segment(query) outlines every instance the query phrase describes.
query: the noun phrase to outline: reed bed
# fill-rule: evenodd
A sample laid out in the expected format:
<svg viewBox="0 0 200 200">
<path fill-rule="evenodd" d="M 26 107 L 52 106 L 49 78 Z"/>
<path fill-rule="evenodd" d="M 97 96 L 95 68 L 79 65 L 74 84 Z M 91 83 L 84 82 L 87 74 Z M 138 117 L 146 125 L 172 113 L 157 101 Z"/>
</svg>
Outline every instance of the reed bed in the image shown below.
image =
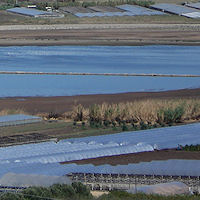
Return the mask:
<svg viewBox="0 0 200 200">
<path fill-rule="evenodd" d="M 181 99 L 161 100 L 149 99 L 147 100 L 137 101 L 114 104 L 103 103 L 98 105 L 94 104 L 89 107 L 85 107 L 81 104 L 74 106 L 72 112 L 65 113 L 65 117 L 72 120 L 76 122 L 82 121 L 83 122 L 93 123 L 103 125 L 101 124 L 107 125 L 111 124 L 115 126 L 126 123 L 127 124 L 132 124 L 133 126 L 139 124 L 149 124 L 153 125 L 158 124 L 163 125 L 161 124 L 166 124 L 171 125 L 169 124 L 184 122 L 192 120 L 200 120 L 200 99 Z"/>
</svg>

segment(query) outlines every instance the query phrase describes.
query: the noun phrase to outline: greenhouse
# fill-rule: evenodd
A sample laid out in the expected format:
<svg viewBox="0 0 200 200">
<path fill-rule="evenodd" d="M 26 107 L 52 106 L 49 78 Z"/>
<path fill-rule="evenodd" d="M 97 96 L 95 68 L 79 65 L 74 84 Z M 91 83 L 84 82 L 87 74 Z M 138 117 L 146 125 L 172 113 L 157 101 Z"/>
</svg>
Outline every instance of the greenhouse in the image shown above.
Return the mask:
<svg viewBox="0 0 200 200">
<path fill-rule="evenodd" d="M 27 115 L 21 114 L 14 114 L 16 115 L 12 115 L 0 116 L 0 127 L 7 126 L 21 125 L 24 124 L 34 123 L 42 121 L 42 118 L 40 117 Z"/>
</svg>

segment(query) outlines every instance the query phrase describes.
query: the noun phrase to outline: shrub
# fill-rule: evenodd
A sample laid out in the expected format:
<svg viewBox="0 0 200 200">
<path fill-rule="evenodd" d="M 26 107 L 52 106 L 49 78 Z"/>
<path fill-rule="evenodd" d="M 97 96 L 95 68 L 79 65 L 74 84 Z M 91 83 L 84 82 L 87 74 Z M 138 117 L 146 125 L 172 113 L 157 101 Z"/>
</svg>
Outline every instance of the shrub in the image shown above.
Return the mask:
<svg viewBox="0 0 200 200">
<path fill-rule="evenodd" d="M 148 129 L 148 125 L 146 124 L 142 121 L 140 123 L 140 128 L 141 130 L 145 130 Z"/>
<path fill-rule="evenodd" d="M 124 122 L 122 126 L 122 131 L 128 131 L 128 128 L 126 124 Z"/>
<path fill-rule="evenodd" d="M 61 115 L 61 114 L 56 113 L 54 112 L 50 112 L 47 117 L 49 119 L 53 119 L 51 118 L 56 119 L 62 116 Z"/>
<path fill-rule="evenodd" d="M 100 122 L 101 120 L 101 114 L 100 107 L 97 105 L 96 104 L 92 105 L 89 109 L 89 120 L 92 122 Z"/>
<path fill-rule="evenodd" d="M 174 109 L 170 108 L 169 108 L 161 110 L 158 113 L 158 122 L 161 123 L 163 122 L 169 124 L 181 122 L 182 117 L 184 113 L 184 108 L 183 106 L 179 106 Z"/>
<path fill-rule="evenodd" d="M 8 193 L 1 194 L 0 200 L 25 200 L 25 199 L 22 194 L 18 193 L 17 194 L 13 193 L 12 193 L 6 192 Z"/>
<path fill-rule="evenodd" d="M 88 187 L 79 182 L 74 182 L 73 181 L 72 186 L 76 194 L 78 194 L 78 196 L 81 196 L 87 198 L 88 200 L 93 198 L 92 197 L 92 196 Z"/>
</svg>

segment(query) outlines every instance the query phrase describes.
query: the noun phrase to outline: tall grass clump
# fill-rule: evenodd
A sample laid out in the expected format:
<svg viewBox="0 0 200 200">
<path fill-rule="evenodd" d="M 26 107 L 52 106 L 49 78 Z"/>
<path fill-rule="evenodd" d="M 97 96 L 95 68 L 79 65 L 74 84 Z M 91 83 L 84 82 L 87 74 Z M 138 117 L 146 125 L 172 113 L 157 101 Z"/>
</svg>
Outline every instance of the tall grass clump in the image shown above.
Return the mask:
<svg viewBox="0 0 200 200">
<path fill-rule="evenodd" d="M 164 123 L 169 124 L 182 122 L 181 121 L 185 111 L 184 112 L 184 107 L 185 106 L 181 105 L 174 108 L 175 109 L 171 108 L 168 108 L 162 109 L 158 111 L 158 122 L 160 123 Z"/>
<path fill-rule="evenodd" d="M 87 122 L 95 126 L 98 124 L 98 126 L 104 125 L 109 126 L 111 125 L 115 127 L 130 124 L 132 127 L 137 128 L 144 129 L 162 126 L 169 125 L 185 122 L 191 120 L 200 120 L 200 99 L 175 99 L 167 100 L 149 99 L 147 100 L 137 101 L 121 103 L 113 104 L 104 103 L 102 104 L 94 104 L 89 107 L 85 107 L 81 105 L 75 106 L 71 114 L 67 114 L 68 117 L 75 121 L 82 121 Z"/>
</svg>

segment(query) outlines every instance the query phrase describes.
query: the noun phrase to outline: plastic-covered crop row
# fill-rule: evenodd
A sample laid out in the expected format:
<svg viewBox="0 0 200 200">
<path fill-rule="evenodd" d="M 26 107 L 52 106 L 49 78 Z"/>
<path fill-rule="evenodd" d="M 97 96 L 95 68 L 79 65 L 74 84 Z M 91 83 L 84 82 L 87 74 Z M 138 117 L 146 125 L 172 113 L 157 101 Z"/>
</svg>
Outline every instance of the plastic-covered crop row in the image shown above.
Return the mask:
<svg viewBox="0 0 200 200">
<path fill-rule="evenodd" d="M 34 123 L 42 121 L 42 118 L 41 117 L 33 116 L 25 115 L 21 114 L 18 114 L 14 115 L 10 115 L 4 116 L 0 116 L 0 126 L 10 126 L 23 124 Z"/>
<path fill-rule="evenodd" d="M 149 151 L 153 151 L 154 149 L 158 149 L 175 148 L 179 145 L 194 144 L 200 144 L 200 122 L 199 123 L 187 125 L 153 129 L 142 131 L 125 132 L 116 134 L 72 139 L 64 140 L 57 143 L 51 142 L 45 142 L 36 144 L 32 144 L 22 145 L 0 148 L 0 163 L 10 162 L 39 163 L 49 163 L 66 161 L 79 160 L 89 158 L 93 158 L 97 157 L 108 156 L 131 153 Z"/>
<path fill-rule="evenodd" d="M 116 7 L 123 10 L 124 10 L 128 12 L 130 12 L 136 15 L 164 15 L 165 13 L 158 11 L 146 8 L 139 6 L 133 5 L 123 4 L 125 5 L 120 5 Z"/>
</svg>

